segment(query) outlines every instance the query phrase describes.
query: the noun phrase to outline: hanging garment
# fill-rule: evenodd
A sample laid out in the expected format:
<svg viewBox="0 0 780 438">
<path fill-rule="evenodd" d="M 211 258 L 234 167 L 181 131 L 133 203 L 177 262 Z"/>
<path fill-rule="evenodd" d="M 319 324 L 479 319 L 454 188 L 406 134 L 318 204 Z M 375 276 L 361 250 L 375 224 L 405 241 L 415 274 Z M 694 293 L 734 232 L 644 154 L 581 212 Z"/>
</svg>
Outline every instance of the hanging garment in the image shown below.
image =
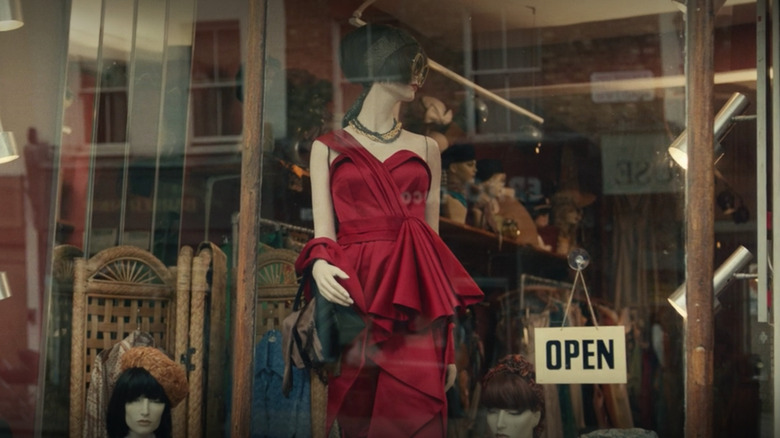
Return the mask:
<svg viewBox="0 0 780 438">
<path fill-rule="evenodd" d="M 252 438 L 305 438 L 311 436 L 310 383 L 308 370 L 293 368 L 292 387 L 288 397 L 282 396 L 282 379 L 285 367 L 282 349 L 282 333 L 278 330 L 268 330 L 256 345 L 255 351 L 252 408 L 252 421 L 251 434 Z"/>
<path fill-rule="evenodd" d="M 121 372 L 120 365 L 120 359 L 125 352 L 134 347 L 145 346 L 154 347 L 154 340 L 151 334 L 136 330 L 111 348 L 101 351 L 96 357 L 92 366 L 90 376 L 90 382 L 87 392 L 83 433 L 84 438 L 107 438 L 106 419 L 106 413 L 111 393 L 118 377 Z"/>
<path fill-rule="evenodd" d="M 457 306 L 467 306 L 481 301 L 484 295 L 446 245 L 425 221 L 425 209 L 431 175 L 426 162 L 411 150 L 400 150 L 382 162 L 372 155 L 348 133 L 336 130 L 318 139 L 339 155 L 330 166 L 330 188 L 338 227 L 337 244 L 330 239 L 320 238 L 309 241 L 295 265 L 299 272 L 309 268 L 314 259 L 322 258 L 345 271 L 351 277 L 341 282 L 354 300 L 356 309 L 369 320 L 368 327 L 342 355 L 341 374 L 329 380 L 327 425 L 328 431 L 335 419 L 346 436 L 390 437 L 445 436 L 447 407 L 444 389 L 446 364 L 454 362 L 451 319 Z"/>
</svg>

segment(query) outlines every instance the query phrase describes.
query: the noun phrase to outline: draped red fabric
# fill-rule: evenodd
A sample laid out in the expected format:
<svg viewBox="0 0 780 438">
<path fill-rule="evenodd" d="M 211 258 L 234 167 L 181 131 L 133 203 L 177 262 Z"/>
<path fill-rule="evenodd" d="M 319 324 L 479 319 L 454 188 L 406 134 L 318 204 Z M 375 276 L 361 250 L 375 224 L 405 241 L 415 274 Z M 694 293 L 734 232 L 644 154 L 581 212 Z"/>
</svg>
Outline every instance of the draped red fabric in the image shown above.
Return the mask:
<svg viewBox="0 0 780 438">
<path fill-rule="evenodd" d="M 367 315 L 370 322 L 364 332 L 343 355 L 340 375 L 329 380 L 328 429 L 337 416 L 346 436 L 392 437 L 405 436 L 443 436 L 446 431 L 446 401 L 444 387 L 447 362 L 452 362 L 450 322 L 456 307 L 470 305 L 481 301 L 483 294 L 450 250 L 425 221 L 425 201 L 430 184 L 430 172 L 424 160 L 412 151 L 401 150 L 382 162 L 372 155 L 345 131 L 334 131 L 320 138 L 323 143 L 340 154 L 331 164 L 331 190 L 338 227 L 338 244 L 329 239 L 314 239 L 307 244 L 295 265 L 300 273 L 318 259 L 324 259 L 344 270 L 351 277 L 341 282 L 353 298 L 356 308 Z"/>
</svg>

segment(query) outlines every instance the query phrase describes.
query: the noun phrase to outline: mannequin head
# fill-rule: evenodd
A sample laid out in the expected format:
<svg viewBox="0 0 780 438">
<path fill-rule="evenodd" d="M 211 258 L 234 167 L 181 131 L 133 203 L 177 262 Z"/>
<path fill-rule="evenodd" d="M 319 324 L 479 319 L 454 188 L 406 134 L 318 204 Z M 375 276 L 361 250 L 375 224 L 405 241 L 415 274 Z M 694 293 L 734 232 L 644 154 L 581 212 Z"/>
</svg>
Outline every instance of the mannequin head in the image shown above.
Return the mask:
<svg viewBox="0 0 780 438">
<path fill-rule="evenodd" d="M 582 216 L 582 210 L 573 197 L 563 193 L 554 194 L 552 201 L 552 207 L 554 224 L 558 227 L 564 229 L 577 226 L 581 220 Z"/>
<path fill-rule="evenodd" d="M 464 186 L 468 183 L 473 182 L 477 173 L 477 163 L 475 157 L 475 148 L 470 144 L 454 144 L 446 149 L 442 154 L 442 168 L 446 170 L 447 180 L 449 185 Z"/>
<path fill-rule="evenodd" d="M 170 437 L 172 425 L 171 416 L 171 403 L 160 384 L 149 372 L 142 368 L 129 368 L 120 374 L 108 405 L 107 420 L 108 437 L 123 437 L 131 436 L 140 437 L 145 436 Z"/>
<path fill-rule="evenodd" d="M 421 87 L 425 80 L 428 70 L 427 57 L 421 46 L 409 33 L 402 29 L 380 24 L 366 24 L 348 33 L 340 42 L 340 65 L 346 79 L 353 83 L 361 84 L 364 88 L 362 93 L 344 115 L 342 125 L 346 126 L 360 114 L 366 97 L 374 84 L 382 84 L 389 92 L 396 91 L 403 94 L 396 96 L 398 101 L 412 101 L 417 88 Z"/>
<path fill-rule="evenodd" d="M 534 206 L 532 214 L 535 224 L 539 227 L 544 227 L 550 225 L 550 215 L 551 205 L 548 199 L 546 198 L 538 204 Z"/>
<path fill-rule="evenodd" d="M 171 410 L 186 397 L 188 390 L 185 370 L 161 351 L 152 347 L 134 347 L 123 354 L 120 360 L 121 373 L 112 391 L 107 410 L 107 429 L 109 438 L 142 437 L 168 438 L 172 436 Z"/>
<path fill-rule="evenodd" d="M 543 430 L 544 406 L 544 399 L 542 387 L 535 382 L 534 366 L 521 355 L 509 355 L 500 360 L 494 368 L 490 369 L 483 379 L 483 388 L 481 400 L 482 405 L 487 409 L 487 423 L 492 435 L 504 435 L 510 438 L 539 438 Z"/>
<path fill-rule="evenodd" d="M 427 58 L 421 46 L 409 33 L 402 29 L 380 24 L 366 24 L 348 33 L 342 40 L 340 46 L 340 65 L 345 76 L 350 82 L 362 84 L 367 87 L 376 82 L 394 82 L 406 84 L 415 83 L 421 87 L 427 73 Z"/>
<path fill-rule="evenodd" d="M 476 177 L 484 194 L 492 198 L 496 198 L 500 196 L 504 193 L 506 186 L 506 172 L 505 174 L 500 160 L 492 159 L 482 159 L 477 162 L 477 172 Z"/>
</svg>

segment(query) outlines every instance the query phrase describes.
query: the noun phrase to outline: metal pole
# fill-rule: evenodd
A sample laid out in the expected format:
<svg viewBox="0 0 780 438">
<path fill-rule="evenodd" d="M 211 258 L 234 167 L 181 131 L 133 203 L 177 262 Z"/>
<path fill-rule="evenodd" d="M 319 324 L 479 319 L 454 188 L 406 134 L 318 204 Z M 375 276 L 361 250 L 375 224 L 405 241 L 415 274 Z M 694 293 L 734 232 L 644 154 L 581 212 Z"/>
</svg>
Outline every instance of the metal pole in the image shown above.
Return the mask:
<svg viewBox="0 0 780 438">
<path fill-rule="evenodd" d="M 768 287 L 768 233 L 766 222 L 768 208 L 767 199 L 767 105 L 769 69 L 767 64 L 769 60 L 766 35 L 767 23 L 767 0 L 757 0 L 756 7 L 756 43 L 757 47 L 756 60 L 757 81 L 756 86 L 756 197 L 757 237 L 757 272 L 758 276 L 757 321 L 763 323 L 769 322 L 767 293 Z"/>
<path fill-rule="evenodd" d="M 771 154 L 771 179 L 772 185 L 770 210 L 772 214 L 771 234 L 772 238 L 771 249 L 771 261 L 774 268 L 780 260 L 780 244 L 777 239 L 779 237 L 780 223 L 780 123 L 779 117 L 780 113 L 780 49 L 778 45 L 780 41 L 780 0 L 772 0 L 770 16 L 771 30 L 771 54 L 773 74 L 771 78 L 771 116 L 768 129 L 772 132 Z M 773 334 L 772 360 L 773 400 L 773 424 L 774 436 L 780 436 L 780 402 L 778 398 L 780 394 L 780 366 L 778 366 L 778 351 L 780 351 L 780 306 L 775 298 L 772 302 L 772 312 Z M 776 275 L 773 268 L 770 273 L 772 290 L 775 294 L 780 290 L 780 275 Z M 766 219 L 762 217 L 758 217 L 759 222 Z M 759 288 L 759 294 L 766 291 Z M 764 91 L 758 88 L 759 92 Z"/>
<path fill-rule="evenodd" d="M 686 23 L 686 103 L 687 129 L 689 137 L 689 165 L 686 178 L 686 280 L 688 317 L 686 321 L 685 349 L 686 357 L 686 409 L 685 434 L 687 438 L 712 436 L 714 319 L 713 304 L 714 207 L 714 136 L 713 132 L 714 42 L 714 15 L 713 0 L 689 0 L 687 4 Z"/>
<path fill-rule="evenodd" d="M 246 69 L 244 84 L 245 91 L 239 224 L 239 239 L 234 244 L 238 246 L 238 257 L 233 339 L 232 390 L 231 402 L 230 437 L 243 438 L 250 436 L 251 412 L 251 393 L 252 381 L 255 309 L 257 286 L 257 273 L 256 258 L 258 253 L 262 156 L 262 114 L 265 44 L 266 0 L 249 0 L 249 26 Z"/>
</svg>

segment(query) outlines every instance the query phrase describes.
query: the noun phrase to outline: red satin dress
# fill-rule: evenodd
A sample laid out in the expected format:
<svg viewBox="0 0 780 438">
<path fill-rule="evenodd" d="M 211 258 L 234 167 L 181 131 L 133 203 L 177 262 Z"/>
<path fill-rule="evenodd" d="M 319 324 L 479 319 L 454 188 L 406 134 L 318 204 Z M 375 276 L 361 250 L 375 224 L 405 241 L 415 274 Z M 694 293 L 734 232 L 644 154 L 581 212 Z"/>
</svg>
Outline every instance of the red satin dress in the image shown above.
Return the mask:
<svg viewBox="0 0 780 438">
<path fill-rule="evenodd" d="M 446 400 L 444 388 L 447 363 L 454 363 L 451 326 L 454 309 L 481 301 L 483 294 L 447 247 L 425 221 L 426 202 L 431 176 L 427 163 L 413 151 L 401 150 L 381 162 L 345 131 L 335 131 L 318 139 L 339 154 L 330 165 L 330 186 L 337 223 L 337 246 L 327 239 L 316 239 L 308 244 L 299 258 L 300 269 L 317 258 L 325 258 L 347 272 L 351 279 L 342 282 L 355 302 L 355 307 L 366 316 L 368 327 L 342 355 L 341 374 L 328 380 L 328 430 L 336 417 L 344 437 L 444 437 L 446 433 Z M 323 247 L 336 251 L 326 256 Z"/>
</svg>

